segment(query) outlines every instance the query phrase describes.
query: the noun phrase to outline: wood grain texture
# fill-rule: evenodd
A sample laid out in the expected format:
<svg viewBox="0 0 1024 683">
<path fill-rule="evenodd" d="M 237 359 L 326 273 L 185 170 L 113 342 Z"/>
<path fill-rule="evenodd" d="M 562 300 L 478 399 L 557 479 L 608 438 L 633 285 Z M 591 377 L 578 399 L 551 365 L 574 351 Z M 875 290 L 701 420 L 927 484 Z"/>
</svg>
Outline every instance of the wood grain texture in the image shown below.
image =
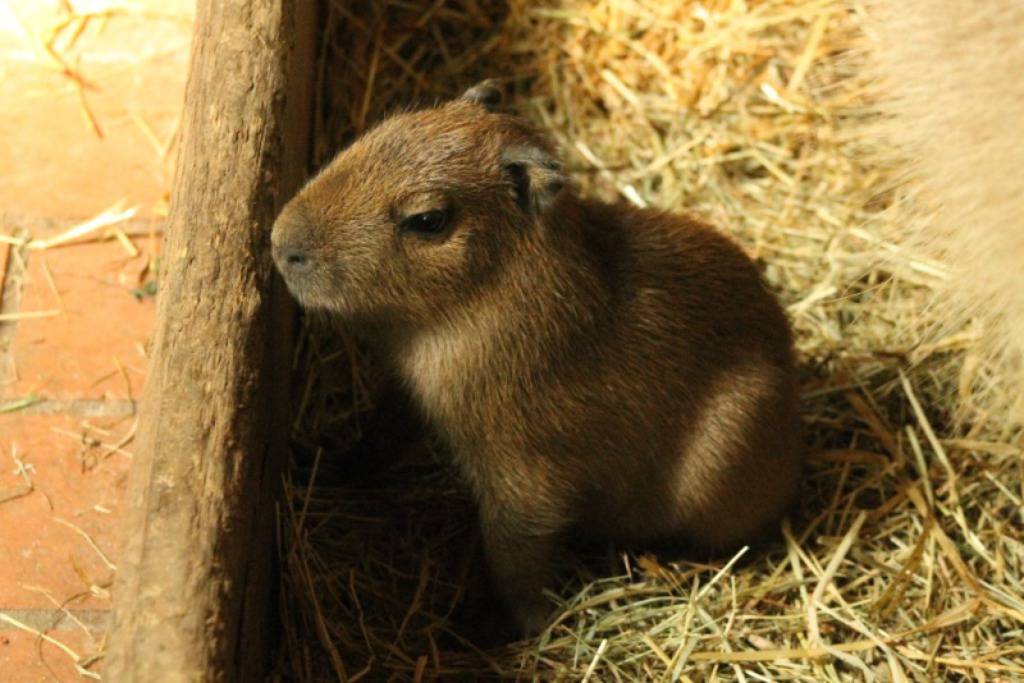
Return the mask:
<svg viewBox="0 0 1024 683">
<path fill-rule="evenodd" d="M 272 270 L 269 248 L 270 227 L 277 210 L 303 179 L 309 146 L 310 99 L 316 7 L 314 0 L 199 0 L 186 98 L 181 150 L 164 248 L 152 368 L 144 395 L 128 497 L 124 549 L 116 584 L 114 618 L 104 679 L 120 681 L 260 680 L 272 648 L 269 606 L 275 554 L 273 522 L 288 427 L 288 387 L 294 312 Z"/>
</svg>

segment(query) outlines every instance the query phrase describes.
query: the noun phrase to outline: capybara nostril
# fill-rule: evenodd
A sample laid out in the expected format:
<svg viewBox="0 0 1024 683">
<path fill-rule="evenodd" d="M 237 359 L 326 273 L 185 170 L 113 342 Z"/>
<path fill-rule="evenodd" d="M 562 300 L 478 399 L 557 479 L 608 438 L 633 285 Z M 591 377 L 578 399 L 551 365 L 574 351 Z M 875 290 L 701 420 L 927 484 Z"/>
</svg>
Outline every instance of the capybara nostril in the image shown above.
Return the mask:
<svg viewBox="0 0 1024 683">
<path fill-rule="evenodd" d="M 308 250 L 302 247 L 287 245 L 274 245 L 272 249 L 272 256 L 274 261 L 281 273 L 287 276 L 290 273 L 297 273 L 308 269 L 312 263 Z"/>
<path fill-rule="evenodd" d="M 297 248 L 289 248 L 284 250 L 283 256 L 285 263 L 288 267 L 302 267 L 308 265 L 310 261 L 306 252 Z"/>
</svg>

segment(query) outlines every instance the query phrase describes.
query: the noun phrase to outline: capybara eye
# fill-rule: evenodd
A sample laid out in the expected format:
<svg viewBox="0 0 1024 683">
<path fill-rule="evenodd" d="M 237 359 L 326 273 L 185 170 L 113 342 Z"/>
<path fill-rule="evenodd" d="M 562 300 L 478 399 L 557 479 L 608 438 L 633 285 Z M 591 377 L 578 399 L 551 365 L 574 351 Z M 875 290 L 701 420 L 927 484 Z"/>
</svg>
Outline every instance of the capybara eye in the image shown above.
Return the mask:
<svg viewBox="0 0 1024 683">
<path fill-rule="evenodd" d="M 448 221 L 448 216 L 447 212 L 440 210 L 432 210 L 425 212 L 412 215 L 402 220 L 399 226 L 402 230 L 428 236 L 435 236 L 440 234 L 446 229 Z"/>
</svg>

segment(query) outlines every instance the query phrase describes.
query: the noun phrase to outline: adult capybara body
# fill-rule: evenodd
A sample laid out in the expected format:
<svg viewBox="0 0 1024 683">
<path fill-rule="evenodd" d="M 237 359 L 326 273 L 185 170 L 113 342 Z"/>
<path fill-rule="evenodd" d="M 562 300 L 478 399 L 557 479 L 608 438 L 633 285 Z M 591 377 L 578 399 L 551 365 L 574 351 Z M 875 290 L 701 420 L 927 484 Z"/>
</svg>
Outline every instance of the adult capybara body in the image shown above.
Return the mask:
<svg viewBox="0 0 1024 683">
<path fill-rule="evenodd" d="M 936 304 L 942 312 L 936 334 L 946 336 L 953 325 L 974 320 L 979 343 L 974 345 L 989 361 L 981 372 L 964 372 L 961 394 L 982 420 L 1006 415 L 1008 422 L 1024 423 L 1024 400 L 1019 387 L 1024 380 L 1024 285 L 1020 271 L 1024 256 L 1024 33 L 1024 4 L 1018 0 L 991 0 L 971 4 L 954 0 L 871 0 L 870 63 L 876 83 L 873 95 L 881 115 L 879 124 L 869 129 L 872 138 L 880 137 L 899 154 L 895 164 L 915 199 L 896 208 L 903 241 L 951 266 L 947 286 L 940 288 Z"/>
</svg>

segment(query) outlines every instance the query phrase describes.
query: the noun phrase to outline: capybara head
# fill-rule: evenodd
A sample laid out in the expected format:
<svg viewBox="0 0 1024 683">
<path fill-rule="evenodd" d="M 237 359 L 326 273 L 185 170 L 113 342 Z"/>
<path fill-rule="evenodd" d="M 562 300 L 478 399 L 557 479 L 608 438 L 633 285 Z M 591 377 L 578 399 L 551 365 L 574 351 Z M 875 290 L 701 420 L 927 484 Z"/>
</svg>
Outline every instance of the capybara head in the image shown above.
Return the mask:
<svg viewBox="0 0 1024 683">
<path fill-rule="evenodd" d="M 343 316 L 366 316 L 397 321 L 431 321 L 465 300 L 497 274 L 524 237 L 541 229 L 541 218 L 562 191 L 565 180 L 549 140 L 521 119 L 493 111 L 501 96 L 493 83 L 483 82 L 454 100 L 433 108 L 398 114 L 381 122 L 343 151 L 287 204 L 272 227 L 273 259 L 292 293 L 303 306 L 327 309 Z"/>
</svg>

